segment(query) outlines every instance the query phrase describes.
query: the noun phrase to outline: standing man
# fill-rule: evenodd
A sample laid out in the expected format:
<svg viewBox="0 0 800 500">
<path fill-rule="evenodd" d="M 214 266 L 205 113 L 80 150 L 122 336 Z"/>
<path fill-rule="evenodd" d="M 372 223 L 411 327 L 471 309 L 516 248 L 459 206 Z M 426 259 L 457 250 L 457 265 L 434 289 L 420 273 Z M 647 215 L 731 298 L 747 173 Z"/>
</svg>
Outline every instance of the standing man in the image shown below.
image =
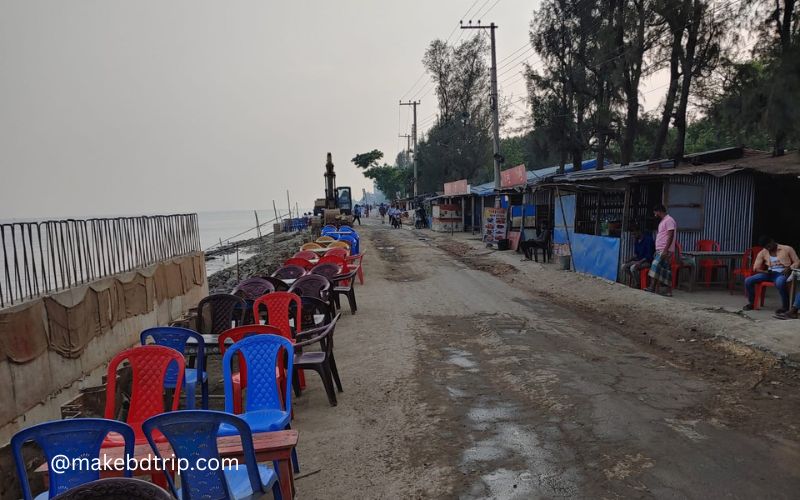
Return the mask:
<svg viewBox="0 0 800 500">
<path fill-rule="evenodd" d="M 673 255 L 675 251 L 677 232 L 677 226 L 676 222 L 667 212 L 666 207 L 663 205 L 657 205 L 654 209 L 654 214 L 660 221 L 658 227 L 655 245 L 655 256 L 650 268 L 649 275 L 651 279 L 651 284 L 646 291 L 655 292 L 656 284 L 660 285 L 661 294 L 667 296 L 672 296 L 672 276 L 671 263 Z"/>
<path fill-rule="evenodd" d="M 385 222 L 385 218 L 387 211 L 387 209 L 384 203 L 381 203 L 379 207 L 379 211 L 381 218 L 381 223 L 384 224 Z"/>
<path fill-rule="evenodd" d="M 650 232 L 644 232 L 637 227 L 632 227 L 632 234 L 635 238 L 634 249 L 634 255 L 620 266 L 620 278 L 625 284 L 630 276 L 631 285 L 635 288 L 639 288 L 639 283 L 640 269 L 650 268 L 650 262 L 654 259 L 655 245 Z"/>
<path fill-rule="evenodd" d="M 748 297 L 748 303 L 744 306 L 743 310 L 752 310 L 755 299 L 755 288 L 757 283 L 764 282 L 772 282 L 780 295 L 782 303 L 781 308 L 776 311 L 777 314 L 782 314 L 787 312 L 789 308 L 789 293 L 787 285 L 787 279 L 792 274 L 792 270 L 800 268 L 800 260 L 792 246 L 778 244 L 772 237 L 763 237 L 760 242 L 764 248 L 756 257 L 753 267 L 755 274 L 745 279 L 745 287 Z"/>
<path fill-rule="evenodd" d="M 361 225 L 361 206 L 357 204 L 356 204 L 353 209 L 354 222 L 357 221 L 359 226 Z"/>
</svg>

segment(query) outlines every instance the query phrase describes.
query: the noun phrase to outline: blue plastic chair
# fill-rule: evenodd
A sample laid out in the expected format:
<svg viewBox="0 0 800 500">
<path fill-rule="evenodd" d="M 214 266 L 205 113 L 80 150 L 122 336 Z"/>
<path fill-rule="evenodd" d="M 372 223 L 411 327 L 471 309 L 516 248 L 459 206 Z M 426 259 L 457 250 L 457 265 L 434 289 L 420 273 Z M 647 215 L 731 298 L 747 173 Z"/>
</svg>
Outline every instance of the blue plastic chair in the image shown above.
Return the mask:
<svg viewBox="0 0 800 500">
<path fill-rule="evenodd" d="M 237 341 L 227 349 L 223 357 L 223 370 L 225 401 L 225 412 L 234 413 L 234 399 L 231 364 L 233 357 L 240 353 L 247 368 L 248 385 L 243 412 L 237 415 L 247 422 L 252 433 L 290 429 L 292 383 L 294 348 L 292 342 L 282 336 L 269 334 L 260 334 Z M 286 375 L 285 399 L 278 386 L 275 367 L 286 358 Z M 219 435 L 224 436 L 238 434 L 237 429 L 224 424 L 220 427 Z M 292 450 L 292 460 L 295 471 L 299 473 L 299 468 L 296 450 Z"/>
<path fill-rule="evenodd" d="M 282 498 L 276 472 L 267 466 L 258 464 L 256 457 L 250 428 L 243 419 L 225 412 L 202 410 L 185 410 L 156 415 L 142 423 L 143 430 L 156 456 L 161 459 L 158 447 L 153 437 L 153 432 L 157 431 L 164 435 L 170 444 L 176 458 L 186 464 L 185 470 L 180 470 L 181 488 L 177 489 L 170 474 L 164 474 L 171 490 L 176 497 L 185 500 L 196 498 L 228 499 L 249 498 L 265 493 L 271 488 L 276 499 Z M 208 470 L 210 464 L 221 463 L 217 442 L 218 430 L 221 425 L 232 428 L 240 435 L 245 463 L 233 467 Z"/>
<path fill-rule="evenodd" d="M 204 342 L 202 335 L 190 329 L 175 327 L 155 327 L 141 331 L 140 340 L 142 345 L 147 345 L 147 339 L 152 338 L 155 344 L 172 348 L 184 355 L 187 340 L 191 338 L 195 340 L 197 348 L 195 368 L 185 368 L 184 384 L 187 409 L 195 409 L 195 394 L 196 386 L 200 380 L 202 395 L 201 407 L 207 410 L 209 397 L 208 376 L 205 365 Z M 172 363 L 168 368 L 165 378 L 164 386 L 168 388 L 176 388 L 177 367 Z"/>
<path fill-rule="evenodd" d="M 232 345 L 226 350 L 223 359 L 223 371 L 225 398 L 225 411 L 233 414 L 234 408 L 231 361 L 240 353 L 247 368 L 248 386 L 243 413 L 238 415 L 246 421 L 253 433 L 281 430 L 289 428 L 291 417 L 291 376 L 286 376 L 285 402 L 277 383 L 275 367 L 285 358 L 280 349 L 284 349 L 287 362 L 286 373 L 291 375 L 293 368 L 294 348 L 292 342 L 282 336 L 267 334 L 246 337 Z M 224 424 L 220 429 L 220 435 L 235 435 L 237 430 Z"/>
<path fill-rule="evenodd" d="M 127 468 L 127 457 L 133 456 L 135 439 L 133 429 L 123 422 L 97 418 L 78 418 L 46 422 L 21 430 L 12 437 L 11 448 L 24 500 L 29 500 L 33 498 L 27 476 L 26 464 L 22 452 L 23 445 L 30 441 L 35 442 L 43 452 L 48 463 L 56 456 L 61 455 L 70 459 L 88 459 L 90 464 L 79 468 L 65 467 L 62 473 L 56 473 L 50 466 L 48 470 L 50 490 L 35 496 L 37 500 L 51 498 L 72 488 L 100 478 L 100 471 L 91 467 L 91 460 L 98 457 L 105 437 L 111 432 L 120 434 L 124 438 L 125 464 L 124 476 L 131 477 L 132 471 Z"/>
<path fill-rule="evenodd" d="M 355 255 L 360 253 L 359 248 L 359 242 L 357 238 L 352 234 L 341 234 L 338 239 L 341 241 L 349 242 L 351 250 L 350 254 Z"/>
</svg>

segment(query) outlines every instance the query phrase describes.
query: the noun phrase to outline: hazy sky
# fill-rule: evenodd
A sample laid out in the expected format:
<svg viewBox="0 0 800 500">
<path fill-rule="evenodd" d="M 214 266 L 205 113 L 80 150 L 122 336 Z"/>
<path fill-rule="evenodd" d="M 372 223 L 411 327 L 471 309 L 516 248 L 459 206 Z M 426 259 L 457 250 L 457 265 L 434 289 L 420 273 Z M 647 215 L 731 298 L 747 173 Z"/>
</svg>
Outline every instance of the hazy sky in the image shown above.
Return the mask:
<svg viewBox="0 0 800 500">
<path fill-rule="evenodd" d="M 470 6 L 470 14 L 492 10 L 482 21 L 498 23 L 498 60 L 526 44 L 531 14 L 538 2 L 515 0 L 408 0 L 401 2 L 357 0 L 316 1 L 168 0 L 0 0 L 0 218 L 15 218 L 271 208 L 273 199 L 284 207 L 287 188 L 303 208 L 322 195 L 325 154 L 332 151 L 339 185 L 351 185 L 358 194 L 371 185 L 349 161 L 357 153 L 378 147 L 390 162 L 405 142 L 397 138 L 398 130 L 409 133 L 409 108 L 398 108 L 398 99 L 422 96 L 418 119 L 428 127 L 436 110 L 434 96 L 423 80 L 408 93 L 422 71 L 421 59 L 430 40 L 447 37 Z M 502 94 L 524 95 L 513 56 L 500 77 Z"/>
</svg>

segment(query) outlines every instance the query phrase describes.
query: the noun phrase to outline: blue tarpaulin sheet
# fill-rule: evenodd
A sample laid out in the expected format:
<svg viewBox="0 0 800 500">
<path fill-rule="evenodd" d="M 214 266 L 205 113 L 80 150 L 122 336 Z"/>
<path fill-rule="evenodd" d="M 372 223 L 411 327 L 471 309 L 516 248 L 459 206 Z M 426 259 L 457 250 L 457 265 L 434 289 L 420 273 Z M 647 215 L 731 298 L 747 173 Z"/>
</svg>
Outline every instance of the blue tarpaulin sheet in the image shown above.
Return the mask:
<svg viewBox="0 0 800 500">
<path fill-rule="evenodd" d="M 570 233 L 573 255 L 573 262 L 576 271 L 594 275 L 613 281 L 617 279 L 619 252 L 619 238 Z"/>
<path fill-rule="evenodd" d="M 556 244 L 571 244 L 573 266 L 576 271 L 598 276 L 612 281 L 616 280 L 619 264 L 619 248 L 620 242 L 619 238 L 581 234 L 575 234 L 574 229 L 575 207 L 576 199 L 575 195 L 560 196 L 560 201 L 556 199 L 555 208 L 555 226 L 553 239 Z"/>
</svg>

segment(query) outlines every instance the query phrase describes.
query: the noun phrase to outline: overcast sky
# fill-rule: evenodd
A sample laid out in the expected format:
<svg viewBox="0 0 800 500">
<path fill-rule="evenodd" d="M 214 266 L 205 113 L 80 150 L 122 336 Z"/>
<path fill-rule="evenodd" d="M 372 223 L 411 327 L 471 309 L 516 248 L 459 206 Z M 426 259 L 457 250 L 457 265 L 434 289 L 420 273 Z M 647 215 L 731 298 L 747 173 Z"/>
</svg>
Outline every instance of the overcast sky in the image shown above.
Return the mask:
<svg viewBox="0 0 800 500">
<path fill-rule="evenodd" d="M 287 188 L 303 208 L 322 195 L 325 152 L 333 153 L 339 185 L 351 185 L 360 197 L 361 187 L 372 187 L 349 161 L 356 153 L 379 148 L 390 162 L 405 142 L 396 136 L 410 131 L 410 108 L 397 106 L 400 97 L 423 99 L 418 113 L 424 129 L 437 109 L 425 77 L 412 89 L 422 72 L 421 57 L 432 38 L 446 38 L 472 5 L 469 17 L 491 10 L 482 20 L 497 22 L 498 59 L 502 60 L 526 43 L 531 15 L 538 2 L 515 0 L 408 0 L 401 2 L 370 0 L 303 1 L 177 0 L 0 0 L 0 219 L 272 208 L 272 199 L 284 206 Z M 506 95 L 523 96 L 518 63 L 528 58 L 524 49 L 501 67 L 501 92 Z"/>
</svg>

